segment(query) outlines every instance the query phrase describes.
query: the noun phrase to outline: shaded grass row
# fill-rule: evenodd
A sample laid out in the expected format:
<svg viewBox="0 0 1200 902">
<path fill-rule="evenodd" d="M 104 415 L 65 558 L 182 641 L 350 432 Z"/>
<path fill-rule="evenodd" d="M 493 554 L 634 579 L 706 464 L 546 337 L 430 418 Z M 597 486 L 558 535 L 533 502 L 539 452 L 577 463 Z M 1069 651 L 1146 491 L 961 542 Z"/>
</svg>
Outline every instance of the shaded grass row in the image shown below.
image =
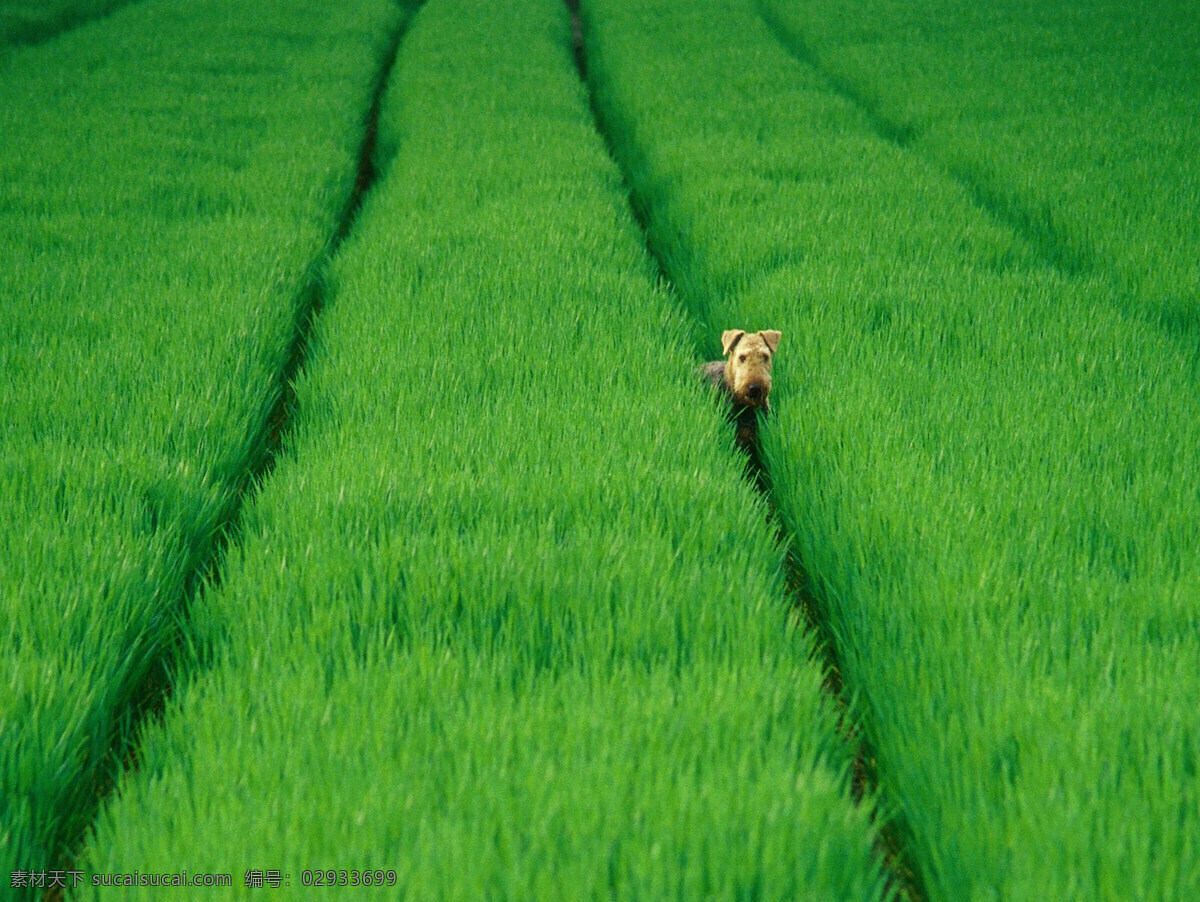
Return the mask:
<svg viewBox="0 0 1200 902">
<path fill-rule="evenodd" d="M 762 435 L 773 500 L 813 581 L 887 799 L 907 840 L 907 858 L 929 898 L 1187 898 L 1200 888 L 1200 757 L 1188 723 L 1200 700 L 1194 663 L 1200 650 L 1200 502 L 1192 472 L 1200 442 L 1192 356 L 1147 319 L 1125 317 L 1107 299 L 1111 283 L 1054 266 L 1036 245 L 980 208 L 970 190 L 890 137 L 881 136 L 871 114 L 830 87 L 828 78 L 785 54 L 751 3 L 680 4 L 584 0 L 585 45 L 594 94 L 665 269 L 712 335 L 725 326 L 782 329 L 771 420 Z"/>
<path fill-rule="evenodd" d="M 320 3 L 214 3 L 149 3 L 40 47 L 15 50 L 0 62 L 6 102 L 0 108 L 0 243 L 5 261 L 4 302 L 0 311 L 0 415 L 6 431 L 0 451 L 0 491 L 6 506 L 0 537 L 0 668 L 5 673 L 0 712 L 0 873 L 63 868 L 125 753 L 144 706 L 153 704 L 178 645 L 187 635 L 187 601 L 218 555 L 248 484 L 266 465 L 290 355 L 325 252 L 353 189 L 364 114 L 401 9 L 385 0 L 355 4 L 331 27 Z"/>
<path fill-rule="evenodd" d="M 938 161 L 968 185 L 984 205 L 1025 233 L 1048 257 L 1067 270 L 1098 269 L 1113 281 L 1111 301 L 1195 342 L 1200 302 L 1200 227 L 1193 212 L 1200 203 L 1196 76 L 1200 62 L 1200 22 L 1191 3 L 1156 0 L 1138 4 L 1063 0 L 1032 6 L 1008 0 L 983 6 L 960 0 L 918 6 L 891 0 L 857 0 L 847 3 L 812 0 L 764 0 L 761 6 L 787 46 L 812 60 L 870 109 L 888 129 L 911 136 L 911 148 Z"/>
<path fill-rule="evenodd" d="M 0 50 L 6 45 L 27 45 L 45 41 L 67 30 L 108 14 L 131 2 L 131 0 L 8 0 L 0 8 Z"/>
<path fill-rule="evenodd" d="M 288 450 L 252 507 L 222 583 L 197 606 L 195 637 L 212 666 L 180 684 L 161 725 L 146 732 L 141 764 L 100 819 L 85 858 L 91 871 L 280 868 L 299 899 L 304 868 L 394 868 L 398 898 L 880 898 L 868 809 L 849 800 L 848 763 L 807 637 L 792 626 L 781 594 L 780 553 L 716 407 L 695 378 L 683 320 L 657 280 L 573 68 L 568 13 L 559 0 L 529 0 L 497 7 L 458 0 L 431 0 L 417 16 L 401 51 L 380 118 L 379 180 L 333 269 L 334 295 L 319 323 Z"/>
</svg>

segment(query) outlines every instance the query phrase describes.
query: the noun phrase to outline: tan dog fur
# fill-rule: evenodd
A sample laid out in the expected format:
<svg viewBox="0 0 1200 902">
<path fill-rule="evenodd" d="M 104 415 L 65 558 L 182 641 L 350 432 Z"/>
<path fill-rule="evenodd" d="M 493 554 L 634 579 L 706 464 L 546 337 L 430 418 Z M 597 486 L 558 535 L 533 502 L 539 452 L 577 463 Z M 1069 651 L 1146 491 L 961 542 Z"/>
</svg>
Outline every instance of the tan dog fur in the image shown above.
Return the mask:
<svg viewBox="0 0 1200 902">
<path fill-rule="evenodd" d="M 769 409 L 769 398 L 773 357 L 781 336 L 779 331 L 767 330 L 749 334 L 743 330 L 726 330 L 722 336 L 722 346 L 726 360 L 702 364 L 701 372 L 714 387 L 720 385 L 728 392 L 735 404 L 745 407 Z"/>
<path fill-rule="evenodd" d="M 742 330 L 726 330 L 722 336 L 722 347 L 726 360 L 710 362 L 700 365 L 699 372 L 713 387 L 722 389 L 731 401 L 731 417 L 736 425 L 736 436 L 740 446 L 754 455 L 757 444 L 757 410 L 768 411 L 773 357 L 781 336 L 780 331 L 766 330 L 750 334 Z"/>
</svg>

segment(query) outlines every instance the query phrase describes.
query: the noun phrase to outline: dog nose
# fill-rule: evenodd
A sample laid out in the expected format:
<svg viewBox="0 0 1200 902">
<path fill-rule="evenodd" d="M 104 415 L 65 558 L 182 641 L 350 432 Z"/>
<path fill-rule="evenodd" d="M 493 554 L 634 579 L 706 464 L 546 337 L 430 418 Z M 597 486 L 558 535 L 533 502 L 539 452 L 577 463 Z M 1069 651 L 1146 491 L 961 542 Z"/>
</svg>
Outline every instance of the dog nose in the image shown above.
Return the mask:
<svg viewBox="0 0 1200 902">
<path fill-rule="evenodd" d="M 755 401 L 760 400 L 763 392 L 761 384 L 753 383 L 747 386 L 746 391 L 747 397 Z"/>
</svg>

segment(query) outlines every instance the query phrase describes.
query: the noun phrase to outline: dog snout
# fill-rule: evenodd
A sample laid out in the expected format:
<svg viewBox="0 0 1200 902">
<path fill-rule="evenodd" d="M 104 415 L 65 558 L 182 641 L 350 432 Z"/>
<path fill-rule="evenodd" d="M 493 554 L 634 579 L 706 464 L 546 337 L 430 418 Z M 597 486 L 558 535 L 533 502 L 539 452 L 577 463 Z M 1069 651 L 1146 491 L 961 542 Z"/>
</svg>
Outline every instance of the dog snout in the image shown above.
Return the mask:
<svg viewBox="0 0 1200 902">
<path fill-rule="evenodd" d="M 751 383 L 746 388 L 746 396 L 752 401 L 757 402 L 761 401 L 764 395 L 764 386 L 760 383 Z"/>
</svg>

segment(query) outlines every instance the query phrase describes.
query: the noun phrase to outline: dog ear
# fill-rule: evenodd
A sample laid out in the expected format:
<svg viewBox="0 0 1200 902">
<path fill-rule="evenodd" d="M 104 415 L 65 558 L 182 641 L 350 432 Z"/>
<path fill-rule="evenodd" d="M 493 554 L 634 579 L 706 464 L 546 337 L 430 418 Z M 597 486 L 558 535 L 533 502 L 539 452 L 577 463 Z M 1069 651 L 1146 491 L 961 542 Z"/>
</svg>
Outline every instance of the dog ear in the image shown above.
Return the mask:
<svg viewBox="0 0 1200 902">
<path fill-rule="evenodd" d="M 766 330 L 759 333 L 766 343 L 773 355 L 781 337 L 781 332 L 774 330 Z"/>
<path fill-rule="evenodd" d="M 723 354 L 727 356 L 730 355 L 740 339 L 746 334 L 744 330 L 725 330 L 722 335 L 722 340 Z"/>
</svg>

